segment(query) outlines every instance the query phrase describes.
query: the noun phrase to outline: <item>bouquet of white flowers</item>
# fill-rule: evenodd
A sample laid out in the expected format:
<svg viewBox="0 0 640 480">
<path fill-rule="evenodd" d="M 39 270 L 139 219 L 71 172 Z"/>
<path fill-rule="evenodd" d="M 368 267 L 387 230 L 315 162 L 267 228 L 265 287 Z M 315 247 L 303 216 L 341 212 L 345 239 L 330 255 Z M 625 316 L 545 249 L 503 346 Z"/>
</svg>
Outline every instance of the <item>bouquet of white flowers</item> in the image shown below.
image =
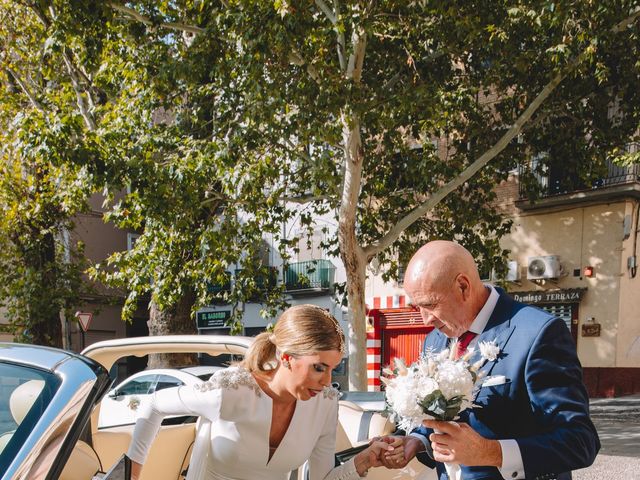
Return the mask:
<svg viewBox="0 0 640 480">
<path fill-rule="evenodd" d="M 385 386 L 386 400 L 391 410 L 397 418 L 398 426 L 408 432 L 422 424 L 422 420 L 429 419 L 448 421 L 456 419 L 460 412 L 472 406 L 474 387 L 483 374 L 480 369 L 486 361 L 495 361 L 500 351 L 495 342 L 480 342 L 478 346 L 479 354 L 471 347 L 461 358 L 456 358 L 457 342 L 453 341 L 449 348 L 440 352 L 427 351 L 414 363 L 408 368 L 401 359 L 394 359 L 395 366 L 393 370 L 385 368 L 381 379 Z M 446 465 L 450 478 L 460 478 L 458 466 Z"/>
</svg>

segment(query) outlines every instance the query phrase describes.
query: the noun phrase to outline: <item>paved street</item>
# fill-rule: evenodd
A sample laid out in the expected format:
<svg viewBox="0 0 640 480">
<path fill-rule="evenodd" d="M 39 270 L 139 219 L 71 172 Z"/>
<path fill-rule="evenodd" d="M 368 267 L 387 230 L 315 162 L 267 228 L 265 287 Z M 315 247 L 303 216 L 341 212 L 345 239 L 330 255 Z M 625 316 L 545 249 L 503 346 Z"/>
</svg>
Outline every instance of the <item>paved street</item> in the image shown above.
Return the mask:
<svg viewBox="0 0 640 480">
<path fill-rule="evenodd" d="M 591 414 L 600 436 L 602 447 L 594 465 L 586 469 L 574 472 L 574 479 L 579 480 L 640 480 L 640 394 L 612 399 L 593 399 L 591 403 Z"/>
<path fill-rule="evenodd" d="M 573 475 L 574 480 L 640 480 L 640 395 L 611 399 L 592 399 L 591 404 L 591 414 L 600 436 L 602 447 L 594 465 L 586 469 L 575 471 Z M 435 474 L 426 468 L 419 480 L 430 480 L 435 479 Z"/>
</svg>

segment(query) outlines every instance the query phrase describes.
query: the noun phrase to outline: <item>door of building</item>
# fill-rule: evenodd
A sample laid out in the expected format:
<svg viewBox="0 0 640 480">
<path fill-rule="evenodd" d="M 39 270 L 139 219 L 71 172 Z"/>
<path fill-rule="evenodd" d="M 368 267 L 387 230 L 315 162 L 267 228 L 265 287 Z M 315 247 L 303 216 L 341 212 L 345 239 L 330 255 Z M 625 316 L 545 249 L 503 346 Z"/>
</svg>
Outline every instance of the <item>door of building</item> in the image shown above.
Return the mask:
<svg viewBox="0 0 640 480">
<path fill-rule="evenodd" d="M 414 362 L 422 351 L 423 344 L 426 336 L 432 329 L 424 325 L 419 327 L 403 327 L 383 330 L 383 347 L 382 345 L 383 366 L 391 365 L 395 358 L 401 358 L 408 365 Z"/>
<path fill-rule="evenodd" d="M 419 311 L 413 306 L 401 308 L 380 310 L 380 322 L 382 333 L 381 349 L 381 364 L 383 367 L 392 364 L 394 358 L 401 358 L 405 361 L 407 365 L 415 361 L 421 353 L 425 337 L 433 328 L 424 326 Z"/>
<path fill-rule="evenodd" d="M 575 342 L 577 343 L 578 329 L 578 304 L 543 304 L 538 306 L 551 314 L 563 319 L 570 331 Z"/>
</svg>

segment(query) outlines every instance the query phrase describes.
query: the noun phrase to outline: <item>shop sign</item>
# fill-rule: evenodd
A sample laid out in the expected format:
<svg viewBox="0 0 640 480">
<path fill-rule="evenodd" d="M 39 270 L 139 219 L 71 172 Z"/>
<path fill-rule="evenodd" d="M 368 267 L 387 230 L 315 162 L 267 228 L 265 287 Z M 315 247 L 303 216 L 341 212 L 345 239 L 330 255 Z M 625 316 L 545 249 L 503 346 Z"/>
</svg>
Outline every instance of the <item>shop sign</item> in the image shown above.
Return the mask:
<svg viewBox="0 0 640 480">
<path fill-rule="evenodd" d="M 517 301 L 529 304 L 569 303 L 579 303 L 586 292 L 587 288 L 577 288 L 575 289 L 565 289 L 542 291 L 511 292 L 510 295 Z"/>
<path fill-rule="evenodd" d="M 218 311 L 197 312 L 196 319 L 197 317 L 197 328 L 200 329 L 225 328 L 229 328 L 226 322 L 231 316 L 231 311 L 227 310 L 222 310 Z"/>
</svg>

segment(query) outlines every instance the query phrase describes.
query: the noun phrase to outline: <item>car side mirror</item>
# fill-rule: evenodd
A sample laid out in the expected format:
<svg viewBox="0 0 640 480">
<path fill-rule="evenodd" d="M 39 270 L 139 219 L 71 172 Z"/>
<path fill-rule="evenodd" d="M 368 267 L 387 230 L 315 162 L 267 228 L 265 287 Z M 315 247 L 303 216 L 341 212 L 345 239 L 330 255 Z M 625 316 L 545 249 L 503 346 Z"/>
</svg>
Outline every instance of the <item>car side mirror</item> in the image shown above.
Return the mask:
<svg viewBox="0 0 640 480">
<path fill-rule="evenodd" d="M 119 392 L 115 389 L 108 393 L 108 397 L 112 399 L 117 399 L 118 395 L 119 397 Z"/>
</svg>

